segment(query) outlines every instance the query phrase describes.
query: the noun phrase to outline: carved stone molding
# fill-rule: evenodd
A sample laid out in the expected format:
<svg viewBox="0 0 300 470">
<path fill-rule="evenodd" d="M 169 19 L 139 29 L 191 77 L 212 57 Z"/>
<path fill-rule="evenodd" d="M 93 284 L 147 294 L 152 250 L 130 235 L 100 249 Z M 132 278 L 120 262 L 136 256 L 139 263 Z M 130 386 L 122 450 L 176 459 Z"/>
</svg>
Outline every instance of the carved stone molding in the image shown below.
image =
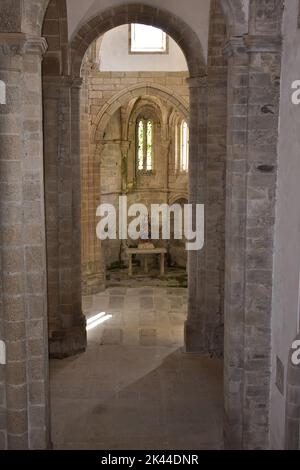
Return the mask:
<svg viewBox="0 0 300 470">
<path fill-rule="evenodd" d="M 48 45 L 46 39 L 42 37 L 38 37 L 30 36 L 31 37 L 27 37 L 24 45 L 23 50 L 25 54 L 34 55 L 39 55 L 43 56 L 46 52 L 48 48 Z"/>
<path fill-rule="evenodd" d="M 6 56 L 10 56 L 35 55 L 40 55 L 41 57 L 44 55 L 48 48 L 46 40 L 42 37 L 34 36 L 29 36 L 25 34 L 21 33 L 0 33 L 0 55 Z"/>
</svg>

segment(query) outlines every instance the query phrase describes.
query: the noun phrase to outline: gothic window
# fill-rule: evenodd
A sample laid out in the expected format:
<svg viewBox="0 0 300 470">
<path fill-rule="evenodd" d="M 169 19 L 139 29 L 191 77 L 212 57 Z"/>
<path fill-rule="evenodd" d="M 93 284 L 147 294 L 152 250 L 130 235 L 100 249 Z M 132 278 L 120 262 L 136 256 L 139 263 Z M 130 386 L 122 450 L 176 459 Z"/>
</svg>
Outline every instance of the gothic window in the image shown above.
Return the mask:
<svg viewBox="0 0 300 470">
<path fill-rule="evenodd" d="M 187 123 L 184 119 L 181 123 L 176 126 L 175 131 L 175 146 L 176 164 L 176 168 L 178 172 L 183 173 L 187 173 L 189 168 L 189 128 Z"/>
<path fill-rule="evenodd" d="M 129 49 L 130 53 L 136 53 L 140 54 L 151 53 L 162 53 L 160 54 L 168 53 L 168 38 L 166 34 L 161 30 L 152 26 L 149 26 L 141 24 L 130 24 L 130 44 Z"/>
<path fill-rule="evenodd" d="M 150 172 L 153 170 L 154 152 L 154 123 L 152 119 L 139 118 L 137 122 L 137 165 L 138 171 L 143 171 Z"/>
</svg>

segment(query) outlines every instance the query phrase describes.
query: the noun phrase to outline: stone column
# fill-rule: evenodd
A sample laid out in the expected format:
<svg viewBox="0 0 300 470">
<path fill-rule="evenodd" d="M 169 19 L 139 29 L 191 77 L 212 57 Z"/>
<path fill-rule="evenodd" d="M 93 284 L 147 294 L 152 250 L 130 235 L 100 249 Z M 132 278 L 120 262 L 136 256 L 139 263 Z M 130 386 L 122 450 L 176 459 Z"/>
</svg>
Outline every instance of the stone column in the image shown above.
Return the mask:
<svg viewBox="0 0 300 470">
<path fill-rule="evenodd" d="M 95 152 L 90 151 L 87 156 L 87 161 L 83 162 L 82 167 L 82 192 L 84 200 L 83 225 L 83 250 L 82 254 L 83 260 L 83 291 L 84 295 L 91 295 L 99 293 L 105 289 L 106 277 L 106 269 L 102 254 L 101 241 L 97 237 L 96 231 L 98 220 L 96 216 L 97 209 L 101 202 L 101 182 L 100 177 L 101 157 L 105 142 L 99 141 L 95 146 Z"/>
<path fill-rule="evenodd" d="M 247 139 L 248 147 L 246 193 L 246 246 L 245 257 L 246 267 L 245 271 L 244 364 L 245 373 L 244 382 L 244 436 L 243 449 L 266 449 L 269 445 L 269 400 L 271 373 L 271 330 L 273 271 L 273 256 L 275 221 L 275 201 L 277 177 L 277 154 L 281 61 L 281 34 L 264 36 L 258 35 L 249 35 L 245 39 L 249 60 L 248 134 Z M 256 2 L 256 14 L 260 19 L 261 2 Z M 268 17 L 268 8 L 265 12 L 267 21 Z M 269 23 L 274 24 L 272 15 Z"/>
<path fill-rule="evenodd" d="M 242 449 L 243 417 L 244 348 L 244 319 L 245 297 L 245 276 L 244 271 L 246 231 L 246 191 L 248 108 L 249 60 L 243 38 L 239 37 L 232 37 L 225 46 L 224 52 L 228 59 L 227 154 L 226 199 L 226 228 L 225 291 L 224 380 L 225 412 L 224 417 L 225 439 L 227 448 Z"/>
<path fill-rule="evenodd" d="M 0 77 L 7 85 L 7 104 L 0 107 L 0 253 L 1 267 L 0 336 L 5 341 L 7 357 L 6 365 L 0 367 L 0 414 L 1 418 L 0 441 L 0 448 L 17 449 L 43 449 L 49 447 L 48 366 L 47 310 L 44 199 L 41 72 L 41 58 L 46 49 L 46 43 L 44 39 L 19 33 L 4 34 L 0 33 Z"/>
<path fill-rule="evenodd" d="M 70 92 L 71 100 L 71 160 L 72 182 L 72 205 L 71 209 L 73 225 L 72 230 L 72 285 L 72 313 L 73 325 L 77 331 L 79 343 L 77 347 L 84 349 L 86 345 L 85 318 L 82 313 L 82 284 L 81 231 L 82 227 L 81 218 L 81 175 L 80 132 L 80 127 L 81 108 L 80 106 L 82 78 L 73 78 Z"/>
<path fill-rule="evenodd" d="M 207 145 L 207 79 L 204 75 L 203 77 L 197 77 L 189 78 L 188 82 L 190 89 L 190 146 L 189 169 L 189 203 L 194 205 L 197 204 L 205 204 L 206 200 L 206 177 L 205 173 L 206 169 Z M 204 247 L 201 252 L 188 252 L 188 272 L 189 294 L 188 317 L 185 326 L 185 348 L 188 353 L 196 353 L 208 354 L 208 342 L 205 327 L 206 323 L 205 312 L 205 272 L 206 252 Z"/>
<path fill-rule="evenodd" d="M 60 138 L 63 134 L 59 130 L 60 124 L 63 128 L 63 132 L 66 132 L 65 126 L 62 122 L 61 115 L 61 96 L 64 85 L 63 79 L 59 77 L 43 77 L 43 86 L 44 152 L 45 180 L 45 199 L 47 227 L 46 225 L 47 248 L 48 298 L 48 316 L 49 338 L 53 338 L 64 337 L 63 325 L 60 308 L 60 278 L 59 267 L 60 263 L 59 248 L 60 219 L 59 216 L 59 187 L 62 183 L 61 167 L 63 162 L 61 155 L 63 149 L 60 143 Z"/>
<path fill-rule="evenodd" d="M 227 62 L 223 54 L 224 42 L 226 38 L 226 26 L 219 0 L 214 0 L 211 4 L 208 64 L 207 71 L 207 93 L 208 97 L 207 110 L 207 153 L 206 176 L 206 267 L 205 305 L 206 321 L 206 332 L 210 354 L 216 356 L 223 356 L 224 342 L 224 280 L 225 258 L 225 218 L 226 181 L 227 108 Z"/>
<path fill-rule="evenodd" d="M 271 312 L 272 294 L 273 248 L 277 162 L 280 60 L 281 40 L 280 35 L 269 35 L 253 34 L 242 38 L 232 38 L 226 48 L 229 57 L 228 114 L 227 208 L 226 223 L 226 272 L 225 295 L 225 434 L 227 446 L 234 448 L 253 449 L 266 449 L 269 445 L 269 395 L 271 364 Z M 252 2 L 252 7 L 260 7 L 261 3 Z M 268 18 L 268 11 L 263 14 Z"/>
<path fill-rule="evenodd" d="M 249 58 L 247 114 L 247 162 L 244 212 L 245 216 L 244 275 L 244 305 L 243 366 L 244 376 L 242 386 L 242 403 L 243 415 L 241 419 L 243 428 L 242 443 L 243 449 L 265 449 L 269 447 L 269 403 L 271 372 L 271 330 L 273 271 L 273 251 L 276 183 L 277 175 L 277 152 L 281 62 L 281 26 L 284 0 L 270 1 L 251 0 L 249 11 L 249 34 L 243 38 Z"/>
<path fill-rule="evenodd" d="M 48 281 L 49 325 L 50 351 L 51 357 L 62 357 L 74 354 L 84 350 L 86 342 L 85 324 L 81 308 L 81 231 L 80 208 L 81 201 L 80 156 L 78 131 L 80 114 L 77 108 L 78 90 L 79 84 L 67 76 L 62 77 L 44 77 L 43 82 L 44 99 L 45 171 L 46 203 L 47 236 Z"/>
</svg>

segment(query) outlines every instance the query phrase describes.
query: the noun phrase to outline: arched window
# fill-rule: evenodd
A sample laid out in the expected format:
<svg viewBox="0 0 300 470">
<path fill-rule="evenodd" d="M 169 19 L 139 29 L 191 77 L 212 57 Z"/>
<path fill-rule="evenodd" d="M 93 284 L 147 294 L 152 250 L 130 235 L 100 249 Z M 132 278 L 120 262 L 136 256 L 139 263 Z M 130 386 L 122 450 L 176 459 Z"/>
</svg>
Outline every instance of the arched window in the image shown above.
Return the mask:
<svg viewBox="0 0 300 470">
<path fill-rule="evenodd" d="M 180 158 L 180 171 L 183 172 L 187 172 L 189 167 L 189 129 L 188 125 L 186 121 L 182 121 L 181 126 L 181 130 L 180 135 L 181 133 L 180 141 L 181 139 Z"/>
<path fill-rule="evenodd" d="M 139 118 L 137 122 L 137 169 L 140 171 L 145 171 L 149 172 L 153 170 L 154 150 L 154 123 L 152 119 Z"/>
<path fill-rule="evenodd" d="M 184 120 L 176 126 L 175 131 L 175 148 L 176 168 L 177 172 L 184 173 L 188 172 L 189 166 L 189 128 L 187 122 Z"/>
</svg>

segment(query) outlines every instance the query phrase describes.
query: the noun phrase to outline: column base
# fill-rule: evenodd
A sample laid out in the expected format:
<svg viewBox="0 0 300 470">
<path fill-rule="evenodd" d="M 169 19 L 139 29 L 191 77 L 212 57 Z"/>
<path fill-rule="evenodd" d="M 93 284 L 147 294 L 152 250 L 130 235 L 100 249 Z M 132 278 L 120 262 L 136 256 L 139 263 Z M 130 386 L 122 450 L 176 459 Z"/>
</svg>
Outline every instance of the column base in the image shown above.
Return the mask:
<svg viewBox="0 0 300 470">
<path fill-rule="evenodd" d="M 85 325 L 73 327 L 68 330 L 62 330 L 58 332 L 54 332 L 49 340 L 49 354 L 50 358 L 57 359 L 61 359 L 79 354 L 85 352 L 87 344 L 87 340 L 86 329 Z"/>
</svg>

